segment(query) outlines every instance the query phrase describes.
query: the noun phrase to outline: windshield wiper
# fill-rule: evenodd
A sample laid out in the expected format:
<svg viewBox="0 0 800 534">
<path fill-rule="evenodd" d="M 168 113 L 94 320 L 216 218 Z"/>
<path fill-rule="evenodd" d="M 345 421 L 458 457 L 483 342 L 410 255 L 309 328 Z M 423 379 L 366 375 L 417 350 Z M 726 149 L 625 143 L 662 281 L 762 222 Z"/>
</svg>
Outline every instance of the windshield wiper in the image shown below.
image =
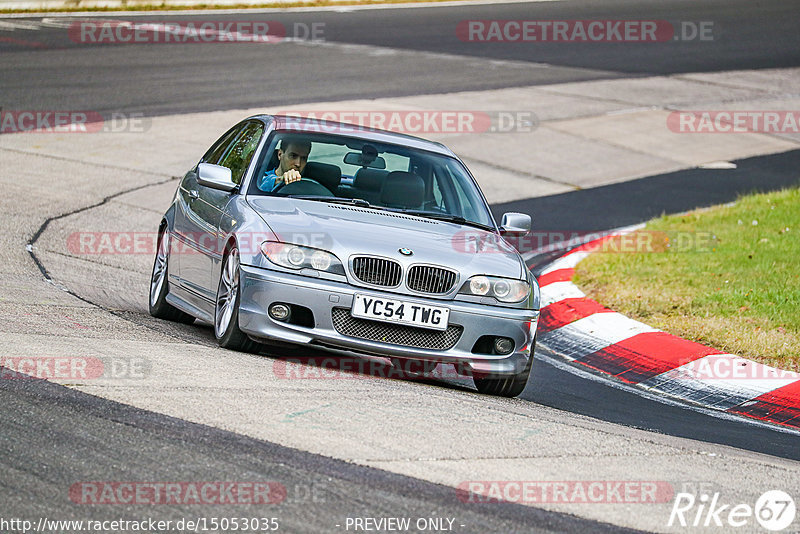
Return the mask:
<svg viewBox="0 0 800 534">
<path fill-rule="evenodd" d="M 360 207 L 366 207 L 376 209 L 383 209 L 372 205 L 365 200 L 358 198 L 329 197 L 306 195 L 290 195 L 290 198 L 294 198 L 331 203 L 348 204 Z"/>
<path fill-rule="evenodd" d="M 494 228 L 488 225 L 469 220 L 461 216 L 450 214 L 426 211 L 414 210 L 396 210 L 400 213 L 449 222 L 452 222 L 458 224 L 471 226 L 487 230 L 488 231 L 494 231 Z"/>
</svg>

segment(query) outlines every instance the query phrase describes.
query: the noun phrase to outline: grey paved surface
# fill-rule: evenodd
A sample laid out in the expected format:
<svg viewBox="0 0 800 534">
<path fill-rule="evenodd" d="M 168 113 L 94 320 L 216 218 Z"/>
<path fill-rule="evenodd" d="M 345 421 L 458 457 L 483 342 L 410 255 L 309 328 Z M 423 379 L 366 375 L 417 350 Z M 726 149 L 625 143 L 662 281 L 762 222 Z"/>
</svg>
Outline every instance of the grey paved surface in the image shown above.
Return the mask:
<svg viewBox="0 0 800 534">
<path fill-rule="evenodd" d="M 798 146 L 793 138 L 765 135 L 696 138 L 692 143 L 654 131 L 660 142 L 648 145 L 642 137 L 672 106 L 783 105 L 795 105 L 796 70 L 700 74 L 656 79 L 585 82 L 588 72 L 499 63 L 494 78 L 477 75 L 496 65 L 485 59 L 449 59 L 401 50 L 390 56 L 369 55 L 366 49 L 332 46 L 314 55 L 316 70 L 287 91 L 269 75 L 279 58 L 237 46 L 205 48 L 112 47 L 12 52 L 0 58 L 5 70 L 3 94 L 11 109 L 53 106 L 138 110 L 156 114 L 145 133 L 0 135 L 0 179 L 6 194 L 0 202 L 7 231 L 0 235 L 0 307 L 7 319 L 0 327 L 5 356 L 81 356 L 146 362 L 147 376 L 68 381 L 71 392 L 37 389 L 36 384 L 5 384 L 4 393 L 13 414 L 2 434 L 10 465 L 1 479 L 11 498 L 2 514 L 33 514 L 50 506 L 64 511 L 63 485 L 91 472 L 82 456 L 56 447 L 50 456 L 25 463 L 23 444 L 50 443 L 53 432 L 63 441 L 77 441 L 97 464 L 99 477 L 241 475 L 238 463 L 227 470 L 216 460 L 227 457 L 228 440 L 262 440 L 265 454 L 288 454 L 290 467 L 279 473 L 288 480 L 317 480 L 302 473 L 305 461 L 335 468 L 307 452 L 353 464 L 351 496 L 318 509 L 324 522 L 341 513 L 383 515 L 419 512 L 420 501 L 408 498 L 418 488 L 441 496 L 441 487 L 401 478 L 405 491 L 377 496 L 368 479 L 401 475 L 452 488 L 467 480 L 644 480 L 669 482 L 673 488 L 702 487 L 720 494 L 726 503 L 753 503 L 762 492 L 776 487 L 800 496 L 800 480 L 790 434 L 709 419 L 689 410 L 650 403 L 541 364 L 523 399 L 507 400 L 479 396 L 459 381 L 429 382 L 364 378 L 286 380 L 276 370 L 279 359 L 218 350 L 209 327 L 174 325 L 149 318 L 144 309 L 151 254 L 81 255 L 69 251 L 66 239 L 76 231 L 153 231 L 176 185 L 170 178 L 185 171 L 218 133 L 248 112 L 243 107 L 284 106 L 357 94 L 360 100 L 337 102 L 338 109 L 435 109 L 472 104 L 499 110 L 509 100 L 534 109 L 543 119 L 534 137 L 455 135 L 441 137 L 482 172 L 478 176 L 496 203 L 558 193 L 553 204 L 525 204 L 550 217 L 567 211 L 564 196 L 625 189 L 630 195 L 651 183 L 670 185 L 669 174 L 652 181 L 633 181 L 645 175 L 670 173 L 708 161 L 786 152 Z M 666 532 L 671 504 L 535 504 L 539 508 L 625 526 Z M 768 47 L 764 35 L 753 34 L 742 64 L 796 66 L 790 38 Z M 644 73 L 682 61 L 721 66 L 738 53 L 730 41 L 726 54 L 681 58 L 653 50 L 631 63 Z M 228 82 L 239 54 L 264 61 L 257 77 L 264 92 L 256 103 L 247 90 L 232 91 Z M 389 63 L 419 68 L 410 88 L 378 74 Z M 480 149 L 489 146 L 492 154 L 509 144 L 524 162 L 502 166 Z M 762 163 L 782 179 L 797 165 L 791 153 Z M 101 400 L 86 400 L 79 392 L 153 412 L 143 428 L 131 412 Z M 192 446 L 193 422 L 229 432 Z M 53 280 L 47 282 L 24 248 L 49 218 L 33 249 Z M 109 414 L 81 426 L 73 402 Z M 770 3 L 756 20 L 780 29 L 778 5 Z M 554 529 L 581 531 L 579 523 L 551 516 Z M 418 93 L 505 87 L 506 89 L 430 96 Z M 145 449 L 128 463 L 117 458 L 119 449 Z M 222 74 L 212 76 L 195 67 L 206 63 L 224 66 Z M 287 507 L 285 516 L 300 526 L 306 512 Z M 174 430 L 172 445 L 158 440 L 164 424 Z M 209 107 L 222 111 L 175 115 L 164 113 Z M 176 452 L 173 460 L 161 464 L 157 447 Z M 551 526 L 543 515 L 521 519 L 535 526 Z M 263 463 L 246 467 L 264 477 L 273 468 Z M 601 225 L 617 221 L 600 215 L 586 224 Z M 354 81 L 360 68 L 370 72 L 369 82 Z M 48 470 L 65 471 L 69 476 L 48 480 Z M 606 51 L 605 67 L 622 60 Z M 320 73 L 339 71 L 338 85 Z M 639 131 L 637 136 L 621 136 L 613 128 Z M 686 15 L 703 16 L 687 3 Z M 552 219 L 565 226 L 577 220 Z M 593 70 L 587 77 L 609 77 Z M 651 416 L 671 422 L 662 427 Z"/>
</svg>

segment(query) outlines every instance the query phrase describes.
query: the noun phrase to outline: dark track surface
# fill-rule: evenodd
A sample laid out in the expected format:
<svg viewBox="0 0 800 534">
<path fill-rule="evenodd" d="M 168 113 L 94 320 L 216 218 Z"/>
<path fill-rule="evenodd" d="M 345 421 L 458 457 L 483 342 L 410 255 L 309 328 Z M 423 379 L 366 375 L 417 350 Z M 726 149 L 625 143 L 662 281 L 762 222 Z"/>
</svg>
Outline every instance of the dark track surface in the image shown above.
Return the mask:
<svg viewBox="0 0 800 534">
<path fill-rule="evenodd" d="M 227 43 L 206 44 L 90 45 L 71 42 L 66 28 L 47 27 L 31 31 L 0 32 L 0 104 L 6 109 L 72 109 L 139 112 L 151 115 L 292 104 L 304 102 L 426 94 L 579 81 L 595 79 L 725 70 L 800 66 L 800 34 L 795 29 L 800 0 L 735 0 L 647 2 L 613 0 L 604 2 L 573 1 L 404 9 L 359 10 L 347 12 L 321 11 L 185 15 L 107 16 L 116 20 L 155 21 L 279 21 L 294 35 L 294 23 L 323 23 L 326 45 Z M 462 42 L 455 33 L 459 21 L 476 19 L 599 20 L 664 20 L 672 23 L 710 21 L 713 25 L 712 41 L 674 41 L 651 43 L 488 43 Z M 390 56 L 343 48 L 332 43 L 350 43 L 396 49 Z M 490 63 L 486 60 L 509 60 L 513 63 Z"/>
<path fill-rule="evenodd" d="M 263 20 L 325 22 L 327 41 L 396 48 L 402 51 L 388 57 L 330 46 L 236 44 L 81 46 L 69 41 L 63 28 L 13 33 L 19 43 L 0 41 L 0 105 L 5 109 L 79 109 L 138 112 L 153 115 L 292 104 L 300 102 L 382 97 L 580 81 L 592 79 L 739 69 L 800 66 L 800 35 L 795 28 L 800 6 L 798 0 L 633 2 L 612 1 L 586 1 L 369 11 L 185 16 L 164 14 L 157 20 Z M 275 510 L 290 532 L 331 531 L 335 518 L 348 516 L 453 516 L 477 532 L 528 532 L 539 526 L 543 531 L 603 532 L 605 525 L 521 506 L 463 507 L 450 488 L 326 458 L 116 404 L 47 383 L 4 380 L 0 382 L 0 402 L 4 406 L 0 426 L 0 501 L 5 511 L 32 518 L 49 513 L 61 519 L 99 519 L 147 515 L 167 519 L 213 514 L 174 507 L 163 510 L 79 506 L 70 503 L 65 490 L 75 482 L 89 480 L 278 480 L 288 487 L 290 499 Z M 741 161 L 736 171 L 685 171 L 595 189 L 495 206 L 496 212 L 517 211 L 533 213 L 536 228 L 591 231 L 636 223 L 657 215 L 732 200 L 740 193 L 799 183 L 800 150 L 785 154 Z M 523 399 L 605 421 L 799 460 L 798 436 L 704 415 L 691 410 L 664 405 L 596 382 L 589 382 L 538 360 Z M 589 19 L 593 18 L 715 22 L 714 42 L 623 44 L 465 44 L 455 37 L 455 24 L 464 19 Z M 292 499 L 295 483 L 306 488 L 321 481 L 325 504 Z M 274 511 L 220 507 L 214 515 L 269 515 Z M 457 55 L 461 58 L 422 55 L 419 51 Z M 489 65 L 487 59 L 508 60 L 520 63 Z"/>
<path fill-rule="evenodd" d="M 736 160 L 737 169 L 690 169 L 599 187 L 561 194 L 515 201 L 491 206 L 497 218 L 504 212 L 516 211 L 531 214 L 536 231 L 570 231 L 589 232 L 611 229 L 640 223 L 658 216 L 735 201 L 739 195 L 777 190 L 781 188 L 800 185 L 800 149 L 783 153 Z"/>
<path fill-rule="evenodd" d="M 62 520 L 172 520 L 218 517 L 277 517 L 282 533 L 345 531 L 345 518 L 382 516 L 420 518 L 434 517 L 454 519 L 454 531 L 480 534 L 490 532 L 630 532 L 634 531 L 522 505 L 462 503 L 455 489 L 316 455 L 115 403 L 41 380 L 0 380 L 0 402 L 4 414 L 0 421 L 0 465 L 4 474 L 0 486 L 3 518 L 11 516 L 37 522 L 39 517 Z M 69 493 L 71 485 L 90 481 L 185 482 L 277 482 L 285 488 L 285 501 L 275 504 L 241 505 L 77 504 L 70 499 L 78 497 Z"/>
</svg>

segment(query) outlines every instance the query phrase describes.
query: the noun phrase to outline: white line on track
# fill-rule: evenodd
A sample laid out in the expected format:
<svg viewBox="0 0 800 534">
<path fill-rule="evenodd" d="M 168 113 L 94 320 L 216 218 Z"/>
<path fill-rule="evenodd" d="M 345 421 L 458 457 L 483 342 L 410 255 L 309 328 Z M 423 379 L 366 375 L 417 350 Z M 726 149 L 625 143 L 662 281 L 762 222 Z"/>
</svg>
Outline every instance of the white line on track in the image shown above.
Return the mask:
<svg viewBox="0 0 800 534">
<path fill-rule="evenodd" d="M 37 30 L 41 29 L 42 25 L 39 21 L 8 21 L 0 20 L 0 31 L 30 30 Z"/>
<path fill-rule="evenodd" d="M 79 11 L 58 13 L 42 12 L 2 14 L 2 18 L 22 18 L 39 16 L 58 17 L 89 17 L 128 16 L 132 17 L 161 15 L 178 16 L 205 14 L 248 14 L 327 11 L 340 12 L 391 9 L 412 9 L 442 7 L 452 7 L 531 3 L 540 3 L 559 2 L 564 0 L 466 0 L 462 1 L 393 3 L 362 5 L 344 5 L 293 7 L 209 9 L 162 10 L 140 11 Z M 0 8 L 9 9 L 26 9 L 21 7 L 7 7 L 25 4 L 27 2 L 0 2 Z M 42 6 L 41 2 L 30 2 L 34 9 Z M 268 2 L 271 0 L 262 0 Z"/>
<path fill-rule="evenodd" d="M 477 65 L 501 67 L 511 67 L 523 69 L 538 68 L 553 68 L 552 64 L 513 60 L 500 60 L 471 56 L 397 48 L 374 45 L 357 44 L 332 41 L 314 41 L 292 38 L 286 38 L 274 44 L 278 45 L 287 44 L 296 44 L 305 46 L 335 48 L 343 51 L 367 55 L 378 55 L 382 56 L 401 55 L 425 58 L 435 60 L 459 61 Z"/>
</svg>

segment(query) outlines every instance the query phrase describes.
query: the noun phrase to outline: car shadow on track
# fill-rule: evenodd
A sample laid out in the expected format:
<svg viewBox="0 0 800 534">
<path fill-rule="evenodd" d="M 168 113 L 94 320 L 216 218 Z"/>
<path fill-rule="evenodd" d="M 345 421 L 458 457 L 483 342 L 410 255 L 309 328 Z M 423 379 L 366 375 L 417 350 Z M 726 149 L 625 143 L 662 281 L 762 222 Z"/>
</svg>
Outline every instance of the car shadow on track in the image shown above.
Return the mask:
<svg viewBox="0 0 800 534">
<path fill-rule="evenodd" d="M 339 353 L 308 345 L 277 344 L 271 345 L 265 344 L 255 356 L 266 358 L 272 361 L 274 375 L 279 379 L 340 380 L 351 380 L 378 379 L 406 382 L 413 382 L 457 391 L 476 392 L 471 377 L 456 370 L 455 366 L 448 364 L 440 364 L 432 368 L 425 368 L 421 362 L 410 361 L 391 363 L 389 359 L 377 356 L 361 355 L 353 353 Z M 185 341 L 211 347 L 217 346 L 212 325 L 198 320 L 193 325 L 184 325 L 153 319 L 148 316 L 140 316 L 136 321 L 171 336 L 178 337 Z"/>
<path fill-rule="evenodd" d="M 391 363 L 388 359 L 376 356 L 340 354 L 310 347 L 303 347 L 302 356 L 298 356 L 297 347 L 273 347 L 269 346 L 259 354 L 273 359 L 273 373 L 280 379 L 343 380 L 387 380 L 403 382 L 413 382 L 453 390 L 475 392 L 472 378 L 463 373 L 459 373 L 452 364 L 440 364 L 433 366 L 425 366 L 422 362 L 408 361 Z"/>
</svg>

